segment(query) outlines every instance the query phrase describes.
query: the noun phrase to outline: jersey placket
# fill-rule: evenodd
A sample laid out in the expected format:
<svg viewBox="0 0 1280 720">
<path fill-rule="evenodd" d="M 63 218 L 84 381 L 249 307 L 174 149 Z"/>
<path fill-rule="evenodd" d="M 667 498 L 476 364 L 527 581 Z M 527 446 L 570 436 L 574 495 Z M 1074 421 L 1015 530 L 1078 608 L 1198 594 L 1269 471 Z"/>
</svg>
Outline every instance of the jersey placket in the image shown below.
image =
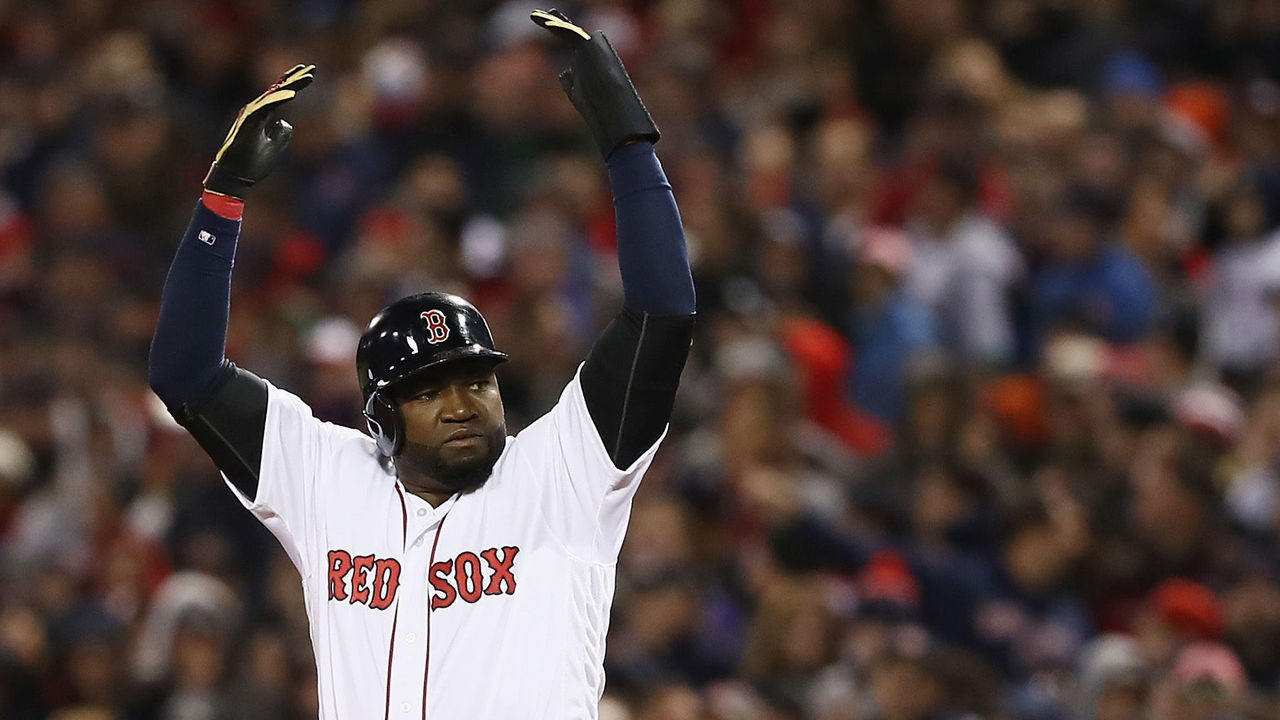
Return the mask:
<svg viewBox="0 0 1280 720">
<path fill-rule="evenodd" d="M 435 508 L 413 495 L 404 492 L 407 507 L 406 540 L 403 556 L 406 576 L 416 580 L 404 583 L 405 587 L 423 587 L 422 592 L 404 592 L 398 600 L 398 626 L 393 644 L 395 659 L 388 677 L 388 697 L 394 696 L 394 701 L 388 703 L 388 718 L 426 717 L 427 687 L 429 669 L 431 597 L 434 591 L 429 579 L 445 518 L 456 500 L 456 495 Z"/>
<path fill-rule="evenodd" d="M 386 684 L 386 701 L 384 711 L 384 720 L 390 719 L 393 677 L 395 647 L 401 600 L 397 600 L 395 605 L 390 639 L 388 649 Z M 397 483 L 396 489 L 401 512 L 402 542 L 400 557 L 404 558 L 407 543 L 408 531 L 408 512 L 407 505 L 403 491 Z"/>
</svg>

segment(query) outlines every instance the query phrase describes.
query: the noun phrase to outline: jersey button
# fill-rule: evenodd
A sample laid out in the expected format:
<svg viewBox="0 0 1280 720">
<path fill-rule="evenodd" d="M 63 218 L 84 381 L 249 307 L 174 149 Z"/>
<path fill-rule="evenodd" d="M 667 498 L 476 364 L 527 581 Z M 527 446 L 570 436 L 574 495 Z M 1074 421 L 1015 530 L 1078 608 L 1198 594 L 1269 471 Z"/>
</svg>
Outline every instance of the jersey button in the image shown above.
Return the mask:
<svg viewBox="0 0 1280 720">
<path fill-rule="evenodd" d="M 414 643 L 416 640 L 416 634 L 410 632 L 406 637 L 406 641 L 410 644 Z"/>
<path fill-rule="evenodd" d="M 423 545 L 422 544 L 423 540 L 420 536 L 415 542 L 414 545 L 415 547 Z"/>
<path fill-rule="evenodd" d="M 406 702 L 401 704 L 401 708 L 402 712 L 407 713 L 409 712 L 410 708 L 410 704 Z"/>
<path fill-rule="evenodd" d="M 417 514 L 419 516 L 425 516 L 427 511 L 424 509 L 418 509 Z"/>
</svg>

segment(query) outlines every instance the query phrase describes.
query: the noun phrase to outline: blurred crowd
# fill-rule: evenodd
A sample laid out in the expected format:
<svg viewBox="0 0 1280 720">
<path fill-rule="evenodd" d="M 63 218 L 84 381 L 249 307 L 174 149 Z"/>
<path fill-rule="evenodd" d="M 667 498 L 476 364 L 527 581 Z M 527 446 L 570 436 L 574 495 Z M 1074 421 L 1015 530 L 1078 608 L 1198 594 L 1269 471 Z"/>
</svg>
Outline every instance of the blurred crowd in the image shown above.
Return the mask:
<svg viewBox="0 0 1280 720">
<path fill-rule="evenodd" d="M 658 149 L 681 205 L 699 297 L 699 329 L 668 438 L 638 494 L 618 571 L 601 716 L 607 720 L 1214 720 L 1280 717 L 1280 32 L 1280 0 L 596 0 L 560 4 L 579 23 L 608 33 L 664 133 Z M 218 0 L 10 0 L 0 6 L 0 716 L 10 720 L 224 720 L 316 717 L 315 675 L 298 576 L 282 551 L 223 486 L 212 464 L 146 389 L 145 368 L 162 283 L 207 166 L 236 110 L 295 62 L 316 62 L 319 80 L 285 112 L 296 131 L 284 165 L 249 198 L 234 280 L 228 357 L 304 398 L 321 418 L 361 427 L 353 351 L 362 326 L 386 302 L 423 289 L 453 290 L 477 302 L 512 361 L 498 373 L 512 432 L 547 410 L 621 300 L 609 190 L 599 155 L 554 77 L 563 60 L 526 17 L 533 0 Z"/>
</svg>

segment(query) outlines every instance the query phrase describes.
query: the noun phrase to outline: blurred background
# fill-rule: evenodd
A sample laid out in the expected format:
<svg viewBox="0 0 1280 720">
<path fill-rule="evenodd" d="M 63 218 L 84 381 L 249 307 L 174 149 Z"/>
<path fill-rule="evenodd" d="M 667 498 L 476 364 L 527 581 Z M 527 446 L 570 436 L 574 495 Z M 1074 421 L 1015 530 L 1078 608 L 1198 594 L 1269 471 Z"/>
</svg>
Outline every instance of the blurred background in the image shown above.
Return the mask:
<svg viewBox="0 0 1280 720">
<path fill-rule="evenodd" d="M 559 3 L 579 23 L 608 32 L 664 133 L 658 148 L 682 209 L 698 291 L 700 325 L 669 436 L 637 497 L 619 567 L 601 717 L 611 720 L 1207 720 L 1280 716 L 1280 0 L 607 0 Z M 319 80 L 286 111 L 296 130 L 285 164 L 249 198 L 234 283 L 228 356 L 307 400 L 321 418 L 361 427 L 353 351 L 360 329 L 381 305 L 410 292 L 444 288 L 474 299 L 513 361 L 499 372 L 512 432 L 547 410 L 621 299 L 604 165 L 554 77 L 563 60 L 526 17 L 534 1 L 338 0 L 180 2 L 173 0 L 1 0 L 0 5 L 0 717 L 16 720 L 217 720 L 316 717 L 315 675 L 297 574 L 282 551 L 222 485 L 212 464 L 146 389 L 145 364 L 165 273 L 212 157 L 237 109 L 296 61 L 317 63 Z"/>
</svg>

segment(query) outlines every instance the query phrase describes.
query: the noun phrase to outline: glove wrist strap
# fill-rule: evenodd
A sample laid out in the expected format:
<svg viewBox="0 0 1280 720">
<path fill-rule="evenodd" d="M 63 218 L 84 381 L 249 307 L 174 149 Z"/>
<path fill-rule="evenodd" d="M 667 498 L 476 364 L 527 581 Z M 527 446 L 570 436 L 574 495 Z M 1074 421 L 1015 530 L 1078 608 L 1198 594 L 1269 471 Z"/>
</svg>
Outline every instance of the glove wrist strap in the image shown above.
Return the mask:
<svg viewBox="0 0 1280 720">
<path fill-rule="evenodd" d="M 243 200 L 206 189 L 201 196 L 201 202 L 208 209 L 219 216 L 226 219 L 239 221 L 243 219 L 244 202 Z"/>
</svg>

